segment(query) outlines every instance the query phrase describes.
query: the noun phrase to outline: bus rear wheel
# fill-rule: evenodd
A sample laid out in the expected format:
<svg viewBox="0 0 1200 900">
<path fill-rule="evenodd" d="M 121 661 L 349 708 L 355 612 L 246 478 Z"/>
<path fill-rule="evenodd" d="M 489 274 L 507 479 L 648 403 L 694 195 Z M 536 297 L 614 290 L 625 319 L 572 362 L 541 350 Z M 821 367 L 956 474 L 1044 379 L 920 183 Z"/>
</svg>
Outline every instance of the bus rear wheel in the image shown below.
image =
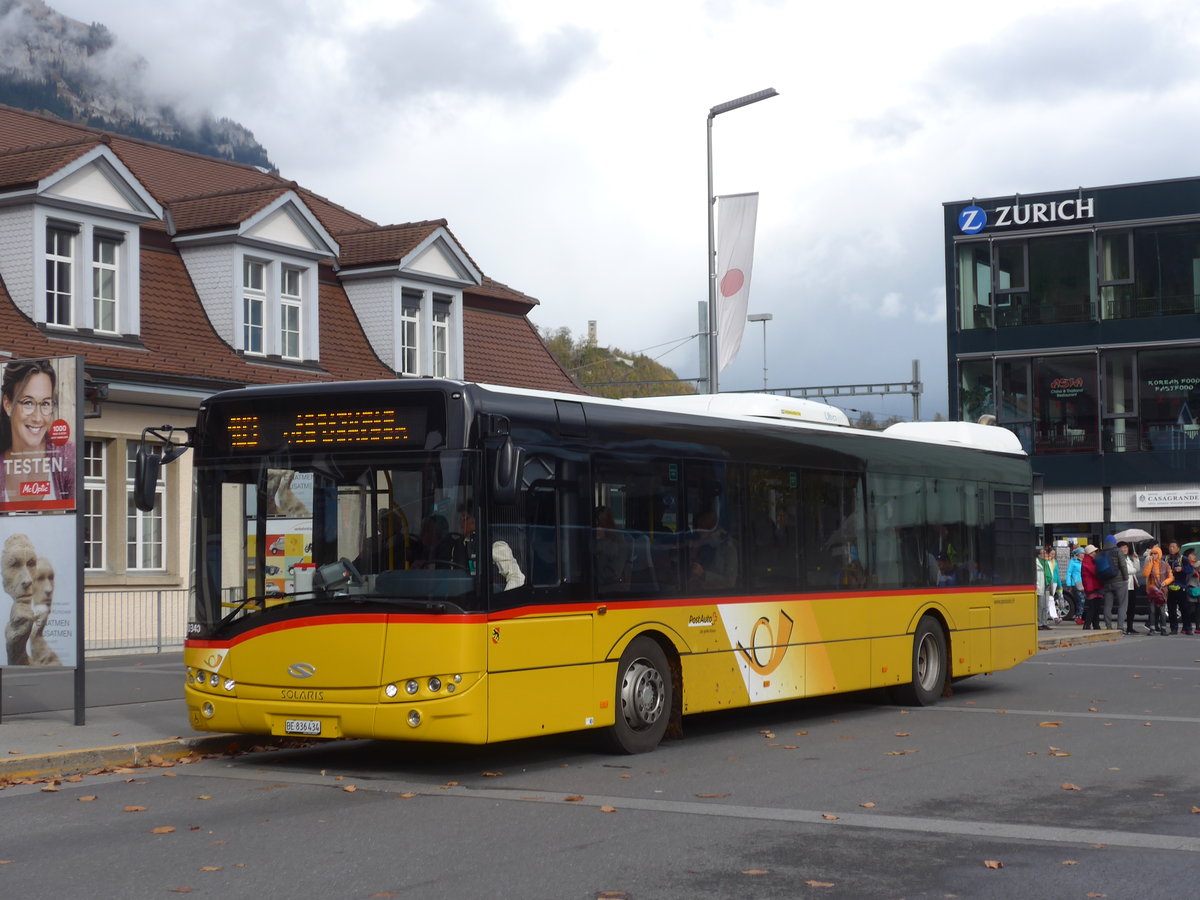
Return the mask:
<svg viewBox="0 0 1200 900">
<path fill-rule="evenodd" d="M 946 636 L 942 625 L 934 618 L 925 615 L 920 621 L 914 634 L 912 656 L 912 680 L 910 684 L 899 685 L 893 689 L 893 699 L 901 705 L 926 706 L 934 704 L 943 693 L 947 679 L 948 669 L 948 657 Z"/>
<path fill-rule="evenodd" d="M 635 754 L 648 752 L 656 748 L 664 736 L 671 714 L 673 688 L 670 669 L 666 655 L 660 645 L 649 637 L 641 636 L 632 641 L 623 653 L 619 662 L 615 690 L 615 723 L 607 732 L 608 741 L 612 749 L 619 753 Z"/>
</svg>

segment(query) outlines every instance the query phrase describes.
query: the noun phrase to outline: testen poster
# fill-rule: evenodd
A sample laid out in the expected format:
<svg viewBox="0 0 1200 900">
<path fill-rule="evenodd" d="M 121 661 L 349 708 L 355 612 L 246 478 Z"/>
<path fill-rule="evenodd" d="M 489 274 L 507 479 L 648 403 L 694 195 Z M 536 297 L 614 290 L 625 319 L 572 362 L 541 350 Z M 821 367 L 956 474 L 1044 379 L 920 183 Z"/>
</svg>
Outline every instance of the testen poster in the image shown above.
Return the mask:
<svg viewBox="0 0 1200 900">
<path fill-rule="evenodd" d="M 0 487 L 0 512 L 33 511 L 74 511 L 76 507 L 76 450 L 73 430 L 76 419 L 76 360 L 72 357 L 4 361 L 0 375 L 0 470 L 4 473 Z"/>
</svg>

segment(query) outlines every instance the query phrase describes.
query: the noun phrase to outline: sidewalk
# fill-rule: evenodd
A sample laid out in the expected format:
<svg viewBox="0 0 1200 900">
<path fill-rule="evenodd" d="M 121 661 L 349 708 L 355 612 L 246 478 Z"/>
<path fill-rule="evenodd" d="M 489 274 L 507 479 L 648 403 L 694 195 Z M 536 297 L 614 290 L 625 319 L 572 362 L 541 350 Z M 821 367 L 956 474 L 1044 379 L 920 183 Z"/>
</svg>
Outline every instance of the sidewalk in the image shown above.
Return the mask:
<svg viewBox="0 0 1200 900">
<path fill-rule="evenodd" d="M 88 659 L 85 664 L 85 724 L 75 726 L 74 671 L 6 668 L 0 676 L 0 787 L 5 779 L 85 772 L 93 769 L 153 764 L 159 760 L 175 760 L 188 755 L 234 752 L 275 742 L 269 737 L 204 733 L 190 729 L 182 693 L 183 673 L 181 652 Z"/>
<path fill-rule="evenodd" d="M 191 754 L 220 754 L 274 746 L 279 742 L 273 737 L 203 733 L 190 729 L 182 693 L 183 669 L 181 652 L 89 659 L 85 664 L 85 725 L 74 725 L 73 671 L 5 669 L 0 677 L 0 787 L 6 779 L 86 772 L 93 769 L 144 765 L 180 759 Z M 1121 640 L 1124 636 L 1117 630 L 1085 631 L 1073 623 L 1064 623 L 1038 635 L 1041 650 Z"/>
</svg>

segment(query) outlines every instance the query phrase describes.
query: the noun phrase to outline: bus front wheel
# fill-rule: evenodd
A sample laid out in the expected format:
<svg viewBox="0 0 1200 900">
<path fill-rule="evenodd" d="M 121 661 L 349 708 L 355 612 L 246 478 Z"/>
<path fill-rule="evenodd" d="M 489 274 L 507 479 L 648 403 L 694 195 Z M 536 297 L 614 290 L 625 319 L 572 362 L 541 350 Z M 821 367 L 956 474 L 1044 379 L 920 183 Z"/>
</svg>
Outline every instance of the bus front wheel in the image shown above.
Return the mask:
<svg viewBox="0 0 1200 900">
<path fill-rule="evenodd" d="M 634 639 L 625 650 L 619 662 L 615 690 L 615 722 L 606 735 L 613 750 L 629 754 L 645 753 L 655 749 L 664 736 L 672 710 L 672 683 L 670 669 L 666 655 L 660 645 L 649 637 L 641 636 Z"/>
<path fill-rule="evenodd" d="M 901 705 L 926 706 L 935 704 L 944 691 L 948 670 L 948 656 L 946 636 L 942 625 L 934 618 L 925 615 L 920 621 L 914 634 L 912 656 L 912 683 L 898 686 L 892 690 L 895 701 Z"/>
</svg>

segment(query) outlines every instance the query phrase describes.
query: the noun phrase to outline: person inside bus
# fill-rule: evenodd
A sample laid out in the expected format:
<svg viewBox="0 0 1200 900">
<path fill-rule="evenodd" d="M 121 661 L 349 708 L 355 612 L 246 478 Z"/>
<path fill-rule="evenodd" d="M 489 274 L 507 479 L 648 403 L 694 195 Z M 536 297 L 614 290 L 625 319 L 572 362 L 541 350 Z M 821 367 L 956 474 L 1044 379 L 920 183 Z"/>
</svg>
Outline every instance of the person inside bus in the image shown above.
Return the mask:
<svg viewBox="0 0 1200 900">
<path fill-rule="evenodd" d="M 738 564 L 737 549 L 729 533 L 718 526 L 716 511 L 710 508 L 699 513 L 694 520 L 694 529 L 690 536 L 689 587 L 699 590 L 731 588 L 737 583 Z"/>
<path fill-rule="evenodd" d="M 397 509 L 380 509 L 377 515 L 377 532 L 367 539 L 359 556 L 354 560 L 354 564 L 359 571 L 365 573 L 378 573 L 383 571 L 405 569 L 409 556 L 406 544 L 407 531 L 402 514 Z"/>
<path fill-rule="evenodd" d="M 623 592 L 628 590 L 632 565 L 631 547 L 625 535 L 618 530 L 611 509 L 602 505 L 594 509 L 595 562 L 597 590 L 601 593 Z"/>
<path fill-rule="evenodd" d="M 444 516 L 433 514 L 423 520 L 416 548 L 412 567 L 425 569 L 446 568 L 453 562 L 452 543 L 450 539 L 448 522 Z"/>
</svg>

